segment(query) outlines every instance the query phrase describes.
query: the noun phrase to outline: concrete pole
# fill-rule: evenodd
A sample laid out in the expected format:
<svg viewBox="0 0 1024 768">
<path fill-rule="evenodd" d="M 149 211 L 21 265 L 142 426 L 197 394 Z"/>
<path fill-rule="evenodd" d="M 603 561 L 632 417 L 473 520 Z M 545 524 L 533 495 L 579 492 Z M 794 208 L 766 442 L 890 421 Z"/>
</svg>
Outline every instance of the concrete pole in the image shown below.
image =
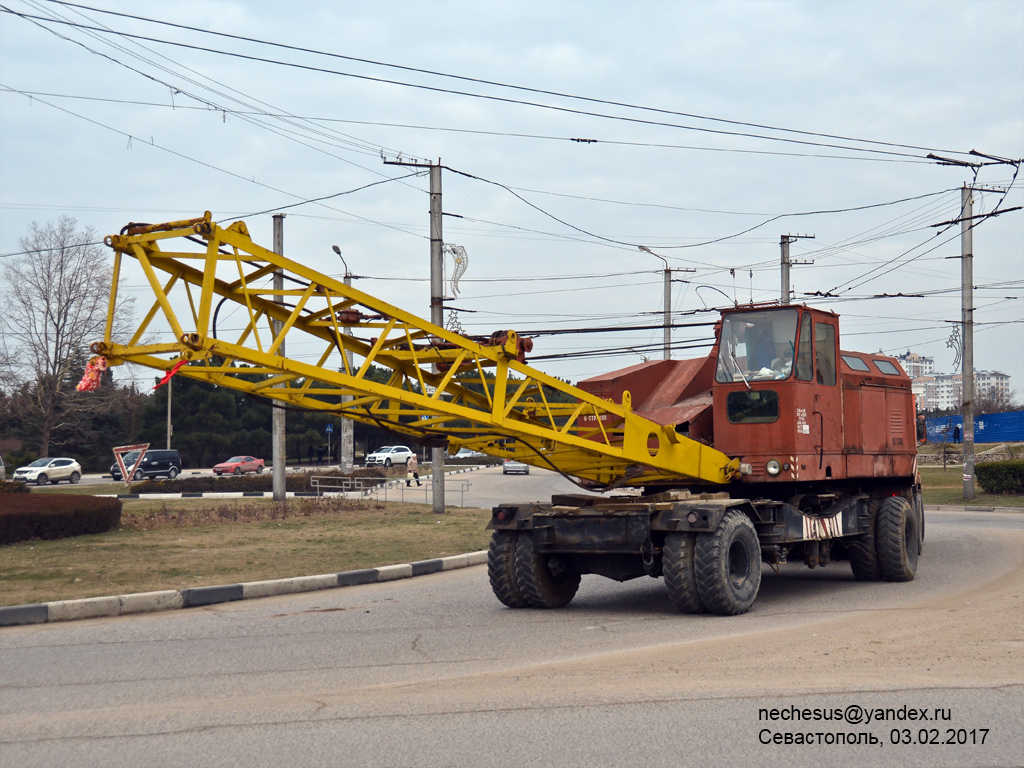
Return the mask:
<svg viewBox="0 0 1024 768">
<path fill-rule="evenodd" d="M 171 450 L 171 443 L 173 427 L 172 426 L 172 398 L 173 376 L 167 381 L 167 416 L 166 439 L 166 448 Z"/>
<path fill-rule="evenodd" d="M 340 452 L 340 463 L 342 472 L 351 475 L 354 471 L 354 422 L 349 418 L 341 417 Z M 354 362 L 352 350 L 346 349 L 347 371 L 353 371 Z M 352 276 L 346 267 L 344 283 L 347 287 L 352 285 Z M 353 400 L 353 395 L 342 395 L 342 402 Z M 348 336 L 352 335 L 351 328 L 346 326 L 344 334 Z"/>
<path fill-rule="evenodd" d="M 441 167 L 439 163 L 430 165 L 429 175 L 430 189 L 430 242 L 431 322 L 435 325 L 443 327 L 443 258 Z M 436 514 L 443 514 L 445 510 L 444 459 L 444 448 L 435 446 L 432 450 L 432 511 Z M 437 368 L 435 364 L 432 369 L 437 373 Z"/>
<path fill-rule="evenodd" d="M 272 457 L 273 469 L 272 480 L 273 500 L 283 502 L 286 498 L 286 412 L 283 408 L 276 407 L 272 408 Z M 279 255 L 283 255 L 284 242 L 283 225 L 285 214 L 274 214 L 273 219 L 273 251 Z M 275 291 L 282 291 L 284 287 L 283 271 L 279 269 L 274 272 L 273 287 Z M 273 320 L 274 339 L 281 333 L 283 325 L 281 321 Z M 285 356 L 285 344 L 282 340 L 277 353 L 281 357 Z M 284 296 L 274 295 L 274 303 L 284 304 Z M 283 383 L 274 386 L 283 387 Z"/>
<path fill-rule="evenodd" d="M 963 496 L 964 500 L 973 500 L 975 496 L 975 472 L 973 408 L 974 385 L 973 334 L 973 224 L 970 220 L 973 214 L 972 188 L 965 185 L 962 189 L 961 224 L 962 304 L 963 344 L 962 367 L 962 410 Z"/>
<path fill-rule="evenodd" d="M 781 305 L 788 305 L 790 302 L 790 270 L 791 266 L 790 253 L 790 245 L 791 241 L 788 235 L 784 235 L 780 237 L 781 257 Z"/>
<path fill-rule="evenodd" d="M 663 320 L 664 324 L 663 345 L 663 358 L 667 360 L 671 359 L 671 274 L 672 270 L 668 268 L 666 260 L 666 267 L 664 271 L 664 307 Z"/>
</svg>

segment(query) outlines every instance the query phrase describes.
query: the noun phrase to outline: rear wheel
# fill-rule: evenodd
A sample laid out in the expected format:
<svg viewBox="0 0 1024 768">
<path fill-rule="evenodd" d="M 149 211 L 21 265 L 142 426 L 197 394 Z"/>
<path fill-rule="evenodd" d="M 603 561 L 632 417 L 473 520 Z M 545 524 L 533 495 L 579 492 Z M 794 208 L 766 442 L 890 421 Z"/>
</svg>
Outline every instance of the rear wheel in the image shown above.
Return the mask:
<svg viewBox="0 0 1024 768">
<path fill-rule="evenodd" d="M 493 531 L 488 552 L 488 575 L 492 590 L 500 602 L 510 608 L 524 607 L 528 604 L 520 591 L 516 580 L 515 563 L 516 546 L 519 535 L 516 531 Z"/>
<path fill-rule="evenodd" d="M 177 468 L 172 466 L 169 470 L 167 475 L 169 480 L 174 480 L 177 476 L 179 472 Z"/>
<path fill-rule="evenodd" d="M 868 523 L 868 532 L 859 538 L 846 544 L 847 551 L 852 571 L 855 579 L 861 581 L 879 581 L 882 577 L 878 561 L 875 532 L 877 517 L 877 509 L 872 509 Z"/>
<path fill-rule="evenodd" d="M 919 548 L 919 534 L 918 517 L 906 499 L 899 497 L 889 497 L 879 507 L 876 528 L 876 543 L 879 567 L 883 578 L 889 581 L 911 581 L 916 573 Z"/>
<path fill-rule="evenodd" d="M 80 480 L 81 476 L 79 472 L 73 471 L 70 477 L 70 484 L 77 484 Z"/>
<path fill-rule="evenodd" d="M 37 484 L 41 486 L 46 485 L 49 481 L 49 477 L 45 474 L 40 474 L 37 478 Z"/>
<path fill-rule="evenodd" d="M 695 575 L 700 599 L 709 612 L 721 615 L 736 615 L 746 612 L 755 600 L 759 588 L 761 573 L 760 548 L 755 528 L 747 516 L 738 510 L 727 511 L 715 532 L 698 534 L 695 551 Z"/>
<path fill-rule="evenodd" d="M 515 575 L 518 588 L 523 598 L 533 608 L 556 608 L 565 606 L 572 600 L 578 589 L 581 578 L 580 573 L 576 570 L 559 555 L 547 555 L 536 550 L 532 534 L 528 533 L 520 533 L 516 547 L 515 558 Z"/>
<path fill-rule="evenodd" d="M 258 474 L 262 474 L 264 467 L 263 465 L 258 465 L 256 469 L 256 473 Z"/>
<path fill-rule="evenodd" d="M 694 570 L 695 535 L 690 533 L 668 533 L 666 537 L 663 552 L 663 575 L 670 600 L 681 611 L 691 614 L 704 613 L 705 607 L 699 596 Z"/>
</svg>

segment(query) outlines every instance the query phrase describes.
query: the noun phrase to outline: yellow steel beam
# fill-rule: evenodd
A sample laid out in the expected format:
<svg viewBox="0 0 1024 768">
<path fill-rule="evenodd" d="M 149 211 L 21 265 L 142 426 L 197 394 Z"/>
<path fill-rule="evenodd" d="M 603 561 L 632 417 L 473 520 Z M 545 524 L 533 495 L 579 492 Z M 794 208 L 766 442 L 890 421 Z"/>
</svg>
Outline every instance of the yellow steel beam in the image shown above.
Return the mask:
<svg viewBox="0 0 1024 768">
<path fill-rule="evenodd" d="M 243 221 L 222 229 L 208 212 L 201 218 L 158 225 L 133 226 L 104 240 L 116 253 L 110 308 L 125 255 L 140 261 L 156 300 L 143 323 L 148 326 L 160 310 L 177 338 L 173 343 L 138 345 L 139 333 L 125 346 L 111 339 L 112 322 L 108 321 L 105 338 L 92 346 L 113 365 L 129 362 L 166 370 L 180 360 L 187 361 L 178 374 L 267 398 L 280 404 L 341 415 L 413 437 L 446 441 L 609 485 L 638 485 L 665 479 L 725 484 L 738 473 L 738 461 L 632 412 L 628 392 L 621 403 L 605 401 L 521 362 L 520 341 L 512 330 L 483 343 L 446 330 L 253 242 Z M 245 326 L 235 343 L 215 336 L 214 303 L 225 298 L 242 308 Z M 279 320 L 283 332 L 267 347 L 257 324 Z M 182 293 L 187 300 L 193 328 L 184 328 L 174 308 Z M 270 276 L 281 269 L 291 287 L 274 292 Z M 363 363 L 350 371 L 344 357 L 349 350 Z M 389 381 L 374 381 L 372 366 L 384 368 Z M 284 336 L 291 358 L 278 354 Z M 161 284 L 156 271 L 168 272 L 172 278 Z M 175 250 L 162 250 L 175 237 Z"/>
</svg>

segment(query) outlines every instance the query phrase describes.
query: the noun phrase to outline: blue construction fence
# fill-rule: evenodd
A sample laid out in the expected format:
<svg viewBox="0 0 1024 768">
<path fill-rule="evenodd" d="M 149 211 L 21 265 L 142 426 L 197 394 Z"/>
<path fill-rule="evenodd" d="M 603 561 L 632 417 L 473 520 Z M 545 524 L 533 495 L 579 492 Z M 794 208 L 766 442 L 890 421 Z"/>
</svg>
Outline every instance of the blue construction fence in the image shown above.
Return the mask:
<svg viewBox="0 0 1024 768">
<path fill-rule="evenodd" d="M 976 416 L 974 420 L 974 442 L 979 443 L 1024 442 L 1024 411 L 1009 412 Z M 959 435 L 962 440 L 962 416 L 944 416 L 926 419 L 927 441 L 935 443 L 954 443 L 955 428 L 960 427 Z"/>
</svg>

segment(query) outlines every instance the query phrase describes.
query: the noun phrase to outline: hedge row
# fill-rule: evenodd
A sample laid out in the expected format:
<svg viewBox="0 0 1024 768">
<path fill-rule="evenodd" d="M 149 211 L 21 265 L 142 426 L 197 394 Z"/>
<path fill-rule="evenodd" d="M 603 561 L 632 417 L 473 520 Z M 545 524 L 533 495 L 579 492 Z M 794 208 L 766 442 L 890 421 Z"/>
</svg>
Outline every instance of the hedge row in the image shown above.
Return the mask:
<svg viewBox="0 0 1024 768">
<path fill-rule="evenodd" d="M 57 539 L 89 534 L 103 533 L 115 529 L 120 523 L 122 504 L 119 499 L 77 495 L 53 494 L 15 494 L 5 498 L 0 514 L 0 544 L 7 544 L 34 539 Z"/>
<path fill-rule="evenodd" d="M 978 482 L 985 492 L 996 494 L 1024 494 L 1024 460 L 1007 460 L 976 465 L 975 469 Z"/>
<path fill-rule="evenodd" d="M 29 491 L 26 483 L 6 480 L 0 482 L 0 494 L 15 493 L 28 493 Z"/>
</svg>

